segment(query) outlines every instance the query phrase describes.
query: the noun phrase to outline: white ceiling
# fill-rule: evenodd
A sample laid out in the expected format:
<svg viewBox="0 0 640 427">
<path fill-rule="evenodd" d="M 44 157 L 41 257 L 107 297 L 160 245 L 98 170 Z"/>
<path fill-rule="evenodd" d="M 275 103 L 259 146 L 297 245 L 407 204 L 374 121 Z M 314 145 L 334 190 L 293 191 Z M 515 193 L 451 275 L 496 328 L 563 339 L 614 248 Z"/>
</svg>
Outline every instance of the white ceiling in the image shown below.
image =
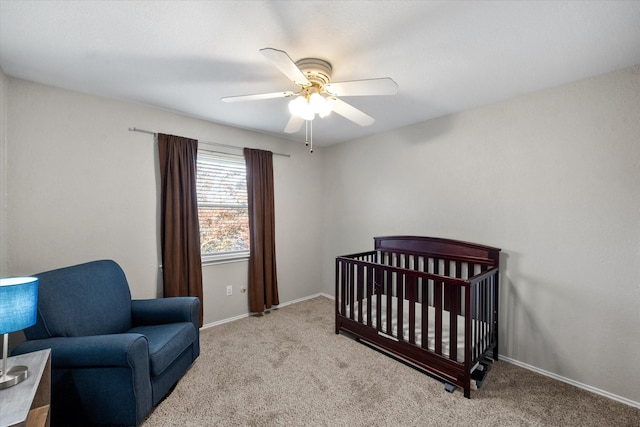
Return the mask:
<svg viewBox="0 0 640 427">
<path fill-rule="evenodd" d="M 224 96 L 292 90 L 297 88 L 258 52 L 261 48 L 270 47 L 286 51 L 294 61 L 304 57 L 318 57 L 333 63 L 333 82 L 391 76 L 400 87 L 396 96 L 352 97 L 342 99 L 377 119 L 373 125 L 363 128 L 335 114 L 314 121 L 314 144 L 324 146 L 392 129 L 640 63 L 640 1 L 196 1 L 0 1 L 0 66 L 7 75 L 58 87 L 148 105 L 211 121 L 299 140 L 304 138 L 304 127 L 298 134 L 288 135 L 282 132 L 288 120 L 287 98 L 230 104 L 219 101 Z M 152 129 L 169 133 L 172 129 Z"/>
</svg>

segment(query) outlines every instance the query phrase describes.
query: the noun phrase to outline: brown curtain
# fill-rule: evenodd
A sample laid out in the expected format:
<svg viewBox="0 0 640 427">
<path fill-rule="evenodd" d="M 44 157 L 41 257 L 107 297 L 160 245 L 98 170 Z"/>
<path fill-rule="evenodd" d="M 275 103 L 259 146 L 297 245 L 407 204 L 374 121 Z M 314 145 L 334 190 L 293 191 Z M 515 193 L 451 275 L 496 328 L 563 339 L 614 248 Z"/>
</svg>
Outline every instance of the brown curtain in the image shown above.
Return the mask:
<svg viewBox="0 0 640 427">
<path fill-rule="evenodd" d="M 170 135 L 158 134 L 158 139 L 161 181 L 161 233 L 164 297 L 195 296 L 200 299 L 200 327 L 203 322 L 203 299 L 202 276 L 196 185 L 197 140 Z"/>
<path fill-rule="evenodd" d="M 249 275 L 249 311 L 261 313 L 275 305 L 279 304 L 276 269 L 274 205 L 274 187 L 272 153 L 267 151 L 244 148 L 244 153 L 246 164 L 248 205 L 250 240 Z"/>
</svg>

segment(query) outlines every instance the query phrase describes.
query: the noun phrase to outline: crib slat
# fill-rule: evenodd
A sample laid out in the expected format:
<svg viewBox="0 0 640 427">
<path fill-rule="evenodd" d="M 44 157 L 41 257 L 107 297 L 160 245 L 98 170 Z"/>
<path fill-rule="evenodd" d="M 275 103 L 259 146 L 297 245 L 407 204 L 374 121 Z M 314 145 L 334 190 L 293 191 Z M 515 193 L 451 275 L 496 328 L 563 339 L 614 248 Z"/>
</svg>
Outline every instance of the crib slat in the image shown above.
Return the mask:
<svg viewBox="0 0 640 427">
<path fill-rule="evenodd" d="M 449 284 L 445 285 L 449 295 L 449 301 L 450 305 L 449 310 L 449 324 L 450 328 L 449 343 L 449 359 L 456 361 L 457 359 L 457 350 L 458 344 L 457 340 L 458 332 L 458 314 L 460 310 L 460 287 Z"/>
<path fill-rule="evenodd" d="M 417 288 L 417 284 L 416 277 L 411 275 L 407 275 L 406 279 L 407 297 L 409 304 L 409 342 L 415 345 L 415 308 Z"/>
<path fill-rule="evenodd" d="M 385 332 L 392 335 L 392 300 L 393 294 L 392 283 L 392 279 L 393 273 L 387 269 L 385 272 L 385 292 L 387 300 L 386 307 L 387 311 L 386 316 L 386 327 Z"/>
<path fill-rule="evenodd" d="M 423 279 L 422 283 L 422 340 L 421 347 L 425 349 L 429 349 L 429 306 L 433 305 L 434 298 L 433 294 L 435 285 L 433 280 L 427 279 Z M 433 263 L 433 259 L 430 257 L 424 257 L 422 272 L 423 271 L 428 273 L 433 271 L 432 267 Z"/>
<path fill-rule="evenodd" d="M 376 286 L 376 327 L 377 331 L 382 331 L 382 314 L 381 301 L 384 294 L 384 274 L 385 270 L 376 270 L 376 278 L 379 282 Z"/>
<path fill-rule="evenodd" d="M 488 278 L 481 281 L 482 285 L 480 289 L 481 293 L 478 298 L 479 311 L 482 313 L 482 340 L 482 345 L 480 349 L 480 353 L 484 353 L 491 344 L 492 339 L 490 330 L 492 327 L 492 318 L 491 303 L 489 296 L 491 290 L 490 284 L 491 278 Z"/>
<path fill-rule="evenodd" d="M 479 308 L 478 309 L 481 313 L 482 323 L 478 322 L 482 327 L 481 330 L 482 335 L 479 336 L 482 342 L 480 351 L 484 352 L 491 344 L 492 324 L 491 290 L 490 278 L 487 278 L 480 281 L 478 300 L 477 304 Z"/>
<path fill-rule="evenodd" d="M 445 282 L 443 282 L 444 290 L 444 310 L 449 311 L 449 358 L 452 360 L 457 360 L 457 320 L 455 306 L 455 291 L 454 287 L 449 285 Z M 443 276 L 451 277 L 451 261 L 445 259 L 444 266 Z"/>
<path fill-rule="evenodd" d="M 348 267 L 348 282 L 349 304 L 350 310 L 349 317 L 351 320 L 355 320 L 354 300 L 355 302 L 354 278 L 355 264 L 349 262 Z"/>
<path fill-rule="evenodd" d="M 465 334 L 463 351 L 464 353 L 464 362 L 466 367 L 465 371 L 469 372 L 471 368 L 471 347 L 472 329 L 471 325 L 473 321 L 471 314 L 471 301 L 472 285 L 465 285 L 462 291 L 464 295 L 464 310 L 466 315 L 464 320 L 465 326 Z"/>
<path fill-rule="evenodd" d="M 489 326 L 489 330 L 488 345 L 495 345 L 493 357 L 497 360 L 498 349 L 497 348 L 497 329 L 496 331 L 497 316 L 496 307 L 497 287 L 496 276 L 492 276 L 488 278 L 488 287 L 489 289 L 487 297 L 487 309 L 490 317 L 488 320 Z"/>
<path fill-rule="evenodd" d="M 375 268 L 371 267 L 372 266 L 367 266 L 367 288 L 366 293 L 367 305 L 366 310 L 367 308 L 367 317 L 366 321 L 367 325 L 372 326 L 372 317 L 371 312 L 372 308 L 371 304 L 372 296 L 375 292 L 374 288 L 375 278 Z"/>
<path fill-rule="evenodd" d="M 362 305 L 364 282 L 364 266 L 358 263 L 356 271 L 356 285 L 357 291 L 358 313 L 358 317 L 357 322 L 362 323 L 363 322 L 362 309 Z"/>
<path fill-rule="evenodd" d="M 491 281 L 491 277 L 488 278 L 482 281 L 482 299 L 479 303 L 484 313 L 483 334 L 483 346 L 482 350 L 483 352 L 491 345 L 493 328 L 492 301 L 491 295 L 492 291 Z"/>
<path fill-rule="evenodd" d="M 347 285 L 346 264 L 343 260 L 340 263 L 341 270 L 340 273 L 341 278 L 340 283 L 341 283 L 340 290 L 341 290 L 340 295 L 341 309 L 340 311 L 342 315 L 346 316 L 346 305 L 347 295 L 346 297 L 347 289 Z"/>
<path fill-rule="evenodd" d="M 396 288 L 397 296 L 396 300 L 397 306 L 397 332 L 396 339 L 403 341 L 404 339 L 403 329 L 404 323 L 404 287 L 405 275 L 403 274 L 396 273 Z"/>
<path fill-rule="evenodd" d="M 452 311 L 451 308 L 451 296 L 449 292 L 449 288 L 444 282 L 444 310 L 448 311 Z M 443 267 L 443 271 L 441 274 L 448 277 L 450 276 L 450 263 L 448 260 L 444 260 Z"/>
<path fill-rule="evenodd" d="M 429 312 L 429 305 L 428 296 L 430 292 L 429 280 L 422 280 L 422 293 L 423 297 L 421 307 L 421 329 L 422 333 L 421 346 L 424 349 L 428 349 L 429 339 L 428 341 L 429 333 L 429 318 L 428 320 Z"/>
<path fill-rule="evenodd" d="M 474 315 L 473 320 L 476 327 L 474 331 L 474 337 L 473 341 L 475 349 L 474 354 L 474 359 L 478 358 L 482 350 L 483 345 L 479 345 L 479 339 L 482 335 L 482 331 L 478 331 L 478 325 L 481 325 L 482 323 L 477 321 L 482 317 L 480 313 L 481 313 L 482 309 L 481 300 L 482 289 L 479 282 L 474 288 L 473 296 L 474 298 Z"/>
<path fill-rule="evenodd" d="M 442 355 L 442 288 L 445 284 L 441 281 L 434 281 L 435 317 L 435 352 L 440 355 Z"/>
</svg>

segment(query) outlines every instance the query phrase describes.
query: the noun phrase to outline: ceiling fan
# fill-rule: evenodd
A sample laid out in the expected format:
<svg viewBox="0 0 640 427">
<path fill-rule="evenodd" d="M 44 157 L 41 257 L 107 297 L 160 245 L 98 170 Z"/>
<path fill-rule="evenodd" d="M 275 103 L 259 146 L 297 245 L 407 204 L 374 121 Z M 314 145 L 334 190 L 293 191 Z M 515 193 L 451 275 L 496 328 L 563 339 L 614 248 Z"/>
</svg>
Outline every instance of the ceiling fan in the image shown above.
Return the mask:
<svg viewBox="0 0 640 427">
<path fill-rule="evenodd" d="M 334 112 L 361 126 L 368 126 L 374 123 L 375 119 L 362 111 L 339 99 L 339 97 L 385 95 L 396 95 L 399 86 L 389 77 L 331 83 L 332 67 L 330 63 L 324 60 L 316 58 L 304 58 L 294 62 L 285 51 L 269 48 L 264 48 L 259 51 L 295 84 L 300 87 L 298 91 L 284 91 L 268 93 L 236 96 L 228 96 L 220 99 L 224 102 L 234 102 L 260 100 L 278 98 L 295 97 L 289 104 L 291 116 L 284 130 L 285 133 L 295 133 L 301 128 L 303 123 L 307 123 L 307 144 L 313 144 L 309 140 L 309 129 L 316 115 L 322 118 Z"/>
</svg>

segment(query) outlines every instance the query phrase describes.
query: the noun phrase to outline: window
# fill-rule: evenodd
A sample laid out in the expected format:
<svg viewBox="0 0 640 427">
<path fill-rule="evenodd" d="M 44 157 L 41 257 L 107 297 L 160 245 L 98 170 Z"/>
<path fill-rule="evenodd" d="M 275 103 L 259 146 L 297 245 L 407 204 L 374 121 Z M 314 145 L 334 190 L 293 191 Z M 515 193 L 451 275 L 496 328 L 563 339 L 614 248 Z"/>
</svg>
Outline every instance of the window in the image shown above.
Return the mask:
<svg viewBox="0 0 640 427">
<path fill-rule="evenodd" d="M 201 251 L 203 262 L 247 257 L 249 253 L 249 235 L 247 193 L 246 186 L 246 168 L 244 158 L 239 156 L 205 152 L 199 152 L 197 160 L 197 193 Z"/>
</svg>

